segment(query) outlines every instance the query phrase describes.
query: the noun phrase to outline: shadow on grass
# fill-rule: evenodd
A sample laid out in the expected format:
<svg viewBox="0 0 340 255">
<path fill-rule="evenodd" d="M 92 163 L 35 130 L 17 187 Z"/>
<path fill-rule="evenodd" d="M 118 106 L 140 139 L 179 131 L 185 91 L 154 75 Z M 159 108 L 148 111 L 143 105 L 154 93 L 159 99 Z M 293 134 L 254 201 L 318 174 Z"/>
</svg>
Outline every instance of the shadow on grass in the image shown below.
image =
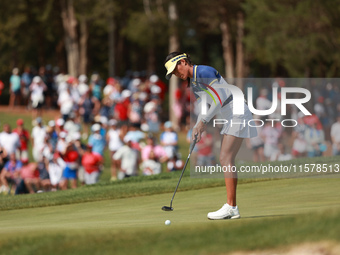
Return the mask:
<svg viewBox="0 0 340 255">
<path fill-rule="evenodd" d="M 279 215 L 261 215 L 253 216 L 241 217 L 241 219 L 249 219 L 264 218 L 268 218 L 281 217 L 285 217 L 290 216 L 292 215 L 287 215 L 287 214 L 285 215 L 281 214 Z"/>
</svg>

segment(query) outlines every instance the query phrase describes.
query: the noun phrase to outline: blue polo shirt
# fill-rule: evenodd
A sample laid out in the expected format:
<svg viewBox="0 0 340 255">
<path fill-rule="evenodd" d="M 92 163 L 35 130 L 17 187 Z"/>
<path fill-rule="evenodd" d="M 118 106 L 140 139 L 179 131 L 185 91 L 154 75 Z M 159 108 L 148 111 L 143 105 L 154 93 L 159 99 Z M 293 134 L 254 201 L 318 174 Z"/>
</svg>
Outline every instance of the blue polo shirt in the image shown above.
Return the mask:
<svg viewBox="0 0 340 255">
<path fill-rule="evenodd" d="M 104 151 L 106 144 L 105 137 L 99 134 L 91 134 L 87 143 L 92 145 L 92 152 L 98 153 L 99 154 L 103 156 L 104 156 Z"/>
</svg>

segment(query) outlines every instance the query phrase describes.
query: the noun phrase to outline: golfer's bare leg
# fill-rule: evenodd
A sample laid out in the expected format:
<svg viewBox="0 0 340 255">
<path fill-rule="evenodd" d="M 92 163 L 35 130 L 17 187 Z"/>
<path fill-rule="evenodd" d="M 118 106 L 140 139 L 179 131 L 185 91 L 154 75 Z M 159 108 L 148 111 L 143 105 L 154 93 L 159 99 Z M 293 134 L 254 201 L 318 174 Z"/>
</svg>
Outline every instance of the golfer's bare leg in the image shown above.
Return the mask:
<svg viewBox="0 0 340 255">
<path fill-rule="evenodd" d="M 235 158 L 239 150 L 243 140 L 243 138 L 241 138 L 229 135 L 224 135 L 223 138 L 221 148 L 220 156 L 220 160 L 221 166 L 230 166 L 230 168 L 235 165 Z M 237 172 L 233 173 L 234 172 L 229 172 L 225 173 L 225 181 L 227 192 L 227 203 L 231 206 L 236 206 L 236 199 L 237 177 Z"/>
</svg>

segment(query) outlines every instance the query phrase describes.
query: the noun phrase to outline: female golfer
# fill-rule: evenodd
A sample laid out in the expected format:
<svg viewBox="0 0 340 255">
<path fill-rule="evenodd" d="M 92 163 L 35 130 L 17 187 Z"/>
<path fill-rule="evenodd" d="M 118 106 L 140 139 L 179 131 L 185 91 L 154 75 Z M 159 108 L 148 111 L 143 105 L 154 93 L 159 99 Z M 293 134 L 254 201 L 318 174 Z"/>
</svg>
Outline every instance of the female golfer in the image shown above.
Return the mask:
<svg viewBox="0 0 340 255">
<path fill-rule="evenodd" d="M 244 102 L 244 114 L 238 115 L 233 115 L 233 96 L 230 90 L 230 86 L 213 67 L 201 65 L 193 65 L 188 54 L 179 52 L 172 52 L 166 57 L 165 64 L 167 71 L 166 78 L 169 80 L 172 74 L 183 80 L 190 80 L 190 86 L 200 106 L 203 101 L 207 103 L 209 107 L 204 114 L 200 113 L 197 120 L 196 124 L 193 129 L 192 135 L 193 139 L 197 134 L 197 141 L 201 140 L 201 135 L 204 130 L 206 125 L 215 115 L 219 113 L 225 122 L 220 132 L 223 136 L 220 154 L 220 162 L 221 166 L 227 166 L 227 169 L 231 169 L 235 164 L 235 159 L 244 138 L 256 137 L 257 133 L 255 128 L 248 125 L 248 121 L 252 119 L 252 114 Z M 225 181 L 227 192 L 227 203 L 222 206 L 218 211 L 208 213 L 207 217 L 210 219 L 235 219 L 240 218 L 240 214 L 236 202 L 237 172 L 230 171 L 225 173 Z M 220 87 L 224 85 L 225 89 Z"/>
</svg>

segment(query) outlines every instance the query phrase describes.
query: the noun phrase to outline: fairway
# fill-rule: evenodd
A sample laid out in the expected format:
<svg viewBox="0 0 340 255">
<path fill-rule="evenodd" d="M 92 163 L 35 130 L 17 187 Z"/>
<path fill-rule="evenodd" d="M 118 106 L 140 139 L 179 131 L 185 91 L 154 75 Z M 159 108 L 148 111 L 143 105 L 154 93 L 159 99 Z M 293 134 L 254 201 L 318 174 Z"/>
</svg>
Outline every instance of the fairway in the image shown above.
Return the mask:
<svg viewBox="0 0 340 255">
<path fill-rule="evenodd" d="M 187 250 L 190 245 L 200 241 L 189 237 L 194 233 L 202 238 L 213 230 L 217 233 L 228 232 L 229 228 L 241 233 L 257 224 L 261 224 L 264 238 L 277 234 L 287 237 L 291 235 L 290 230 L 285 227 L 277 229 L 277 233 L 266 233 L 268 222 L 286 225 L 287 221 L 293 223 L 294 220 L 306 220 L 315 214 L 318 221 L 322 220 L 322 214 L 326 218 L 333 214 L 338 220 L 340 210 L 339 195 L 340 189 L 338 179 L 321 179 L 311 178 L 309 179 L 288 179 L 258 182 L 238 185 L 238 204 L 242 218 L 238 220 L 209 221 L 206 217 L 207 212 L 219 209 L 226 198 L 225 187 L 218 187 L 179 192 L 174 199 L 174 212 L 163 212 L 160 207 L 170 204 L 171 193 L 121 199 L 28 209 L 2 211 L 0 218 L 0 245 L 7 254 L 22 254 L 12 244 L 19 242 L 22 246 L 20 250 L 23 255 L 33 251 L 37 254 L 50 254 L 43 251 L 51 249 L 52 254 L 110 254 L 109 246 L 115 250 L 115 254 L 138 253 L 146 253 L 159 254 L 159 244 L 154 248 L 152 238 L 161 238 L 161 247 L 168 246 L 168 250 L 161 253 L 168 254 L 181 248 L 192 254 L 212 251 L 210 245 L 199 245 L 195 248 Z M 222 253 L 226 246 L 228 240 L 221 236 L 216 240 L 216 250 Z M 247 249 L 247 245 L 237 242 L 232 246 L 228 245 L 234 249 Z M 274 242 L 266 246 L 276 246 L 288 241 L 284 239 L 277 242 L 274 237 Z M 339 224 L 331 224 L 334 229 L 328 229 L 328 233 L 339 231 Z M 173 245 L 180 236 L 187 236 L 187 243 L 183 240 L 177 245 Z M 317 228 L 322 232 L 328 223 L 323 226 L 319 222 Z M 297 225 L 297 229 L 303 236 L 305 231 L 309 232 L 308 228 L 302 231 Z M 170 226 L 165 226 L 164 222 L 168 219 L 172 221 Z M 129 240 L 134 243 L 134 247 L 129 247 Z M 248 239 L 248 246 L 254 244 Z M 259 242 L 256 248 L 262 248 Z M 152 253 L 147 250 L 155 248 Z M 82 247 L 86 243 L 88 249 Z M 39 239 L 45 241 L 40 244 Z M 59 244 L 66 244 L 65 248 Z M 213 237 L 205 237 L 209 240 Z M 95 244 L 90 240 L 96 240 Z"/>
</svg>

